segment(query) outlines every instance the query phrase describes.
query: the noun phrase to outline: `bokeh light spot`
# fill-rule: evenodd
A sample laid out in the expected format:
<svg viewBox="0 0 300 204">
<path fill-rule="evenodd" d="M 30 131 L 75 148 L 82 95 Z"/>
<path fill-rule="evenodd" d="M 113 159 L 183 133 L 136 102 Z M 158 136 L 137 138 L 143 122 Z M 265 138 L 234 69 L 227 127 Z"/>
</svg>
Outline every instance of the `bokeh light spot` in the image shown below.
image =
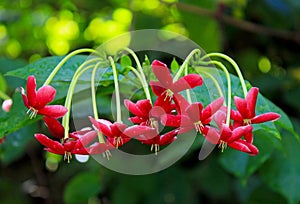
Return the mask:
<svg viewBox="0 0 300 204">
<path fill-rule="evenodd" d="M 7 35 L 7 31 L 6 26 L 2 25 L 0 25 L 0 40 L 3 40 Z"/>
<path fill-rule="evenodd" d="M 18 57 L 20 55 L 22 48 L 20 43 L 16 40 L 14 39 L 10 39 L 12 40 L 9 40 L 6 46 L 6 53 L 7 53 L 9 57 L 14 58 Z"/>
<path fill-rule="evenodd" d="M 258 67 L 260 71 L 264 73 L 268 73 L 271 69 L 271 64 L 270 60 L 266 57 L 261 57 L 258 62 Z"/>
</svg>

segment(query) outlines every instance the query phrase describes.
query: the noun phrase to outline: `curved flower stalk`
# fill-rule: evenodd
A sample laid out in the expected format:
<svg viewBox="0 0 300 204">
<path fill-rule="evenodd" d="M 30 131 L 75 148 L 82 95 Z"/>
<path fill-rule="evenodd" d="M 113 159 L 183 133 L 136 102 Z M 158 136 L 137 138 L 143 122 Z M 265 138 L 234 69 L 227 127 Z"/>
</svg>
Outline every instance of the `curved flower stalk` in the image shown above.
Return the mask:
<svg viewBox="0 0 300 204">
<path fill-rule="evenodd" d="M 147 82 L 141 64 L 133 51 L 129 49 L 124 49 L 131 54 L 136 62 L 137 68 L 130 67 L 130 69 L 137 77 L 141 81 L 146 97 L 136 101 L 125 99 L 123 103 L 132 115 L 123 123 L 121 115 L 121 99 L 118 78 L 118 71 L 113 57 L 109 56 L 106 61 L 110 63 L 112 69 L 115 91 L 117 116 L 116 121 L 109 121 L 98 117 L 95 77 L 100 62 L 98 57 L 84 62 L 76 71 L 73 77 L 66 97 L 65 106 L 57 105 L 47 105 L 55 99 L 56 90 L 49 85 L 55 74 L 69 58 L 81 52 L 97 52 L 88 48 L 73 52 L 61 61 L 53 71 L 40 89 L 36 90 L 36 82 L 34 76 L 29 76 L 25 90 L 21 88 L 22 97 L 25 105 L 28 109 L 29 117 L 33 119 L 37 114 L 44 115 L 43 119 L 53 139 L 43 134 L 35 134 L 35 138 L 43 145 L 47 151 L 57 154 L 64 155 L 65 160 L 70 161 L 73 154 L 103 154 L 110 155 L 109 150 L 119 148 L 134 139 L 151 146 L 151 150 L 157 155 L 161 147 L 172 143 L 182 134 L 195 130 L 212 144 L 218 144 L 223 152 L 227 146 L 252 155 L 256 155 L 260 152 L 254 144 L 253 124 L 277 120 L 281 115 L 270 112 L 257 115 L 255 110 L 259 89 L 253 86 L 247 93 L 244 79 L 237 65 L 230 58 L 220 54 L 208 54 L 198 59 L 200 64 L 207 65 L 214 64 L 223 70 L 226 75 L 228 90 L 226 101 L 219 85 L 212 75 L 204 73 L 202 75 L 190 73 L 193 67 L 189 64 L 194 55 L 202 52 L 198 50 L 193 50 L 183 63 L 174 77 L 166 64 L 155 59 L 151 65 L 156 81 Z M 80 76 L 89 69 L 93 69 L 91 79 L 91 85 L 94 116 L 89 118 L 94 130 L 88 129 L 73 132 L 69 131 L 70 109 L 75 87 Z M 192 102 L 189 90 L 202 86 L 204 75 L 209 76 L 217 88 L 220 96 L 205 107 L 201 101 Z M 234 103 L 237 110 L 232 109 L 231 104 L 232 93 L 231 88 L 231 81 L 228 70 L 222 63 L 215 60 L 207 61 L 207 57 L 222 57 L 232 64 L 236 70 L 241 82 L 245 98 L 234 96 Z M 154 95 L 154 101 L 150 93 L 149 84 Z M 183 96 L 182 91 L 186 91 L 187 98 Z M 63 116 L 61 124 L 57 119 Z M 129 125 L 128 121 L 134 124 Z"/>
</svg>

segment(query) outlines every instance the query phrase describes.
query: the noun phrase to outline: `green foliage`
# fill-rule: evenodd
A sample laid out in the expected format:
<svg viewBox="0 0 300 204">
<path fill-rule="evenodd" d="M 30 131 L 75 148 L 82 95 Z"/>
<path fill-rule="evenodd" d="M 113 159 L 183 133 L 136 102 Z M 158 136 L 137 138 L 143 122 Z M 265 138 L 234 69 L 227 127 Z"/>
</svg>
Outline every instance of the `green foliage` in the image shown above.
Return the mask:
<svg viewBox="0 0 300 204">
<path fill-rule="evenodd" d="M 88 172 L 83 172 L 85 173 L 78 174 L 68 182 L 64 192 L 64 199 L 65 203 L 70 204 L 82 203 L 86 203 L 90 198 L 96 196 L 101 190 L 102 189 L 101 184 L 100 175 L 96 173 Z"/>
</svg>

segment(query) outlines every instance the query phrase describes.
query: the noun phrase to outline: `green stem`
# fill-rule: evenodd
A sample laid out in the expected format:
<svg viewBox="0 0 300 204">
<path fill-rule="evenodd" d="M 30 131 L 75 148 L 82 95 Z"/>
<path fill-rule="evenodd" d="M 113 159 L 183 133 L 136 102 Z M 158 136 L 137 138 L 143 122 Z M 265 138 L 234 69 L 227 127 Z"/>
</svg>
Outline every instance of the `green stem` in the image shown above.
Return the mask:
<svg viewBox="0 0 300 204">
<path fill-rule="evenodd" d="M 191 94 L 190 96 L 190 91 L 188 88 L 186 91 L 187 97 L 187 101 L 190 103 L 192 103 Z M 186 66 L 185 73 L 186 76 L 188 73 L 188 66 Z"/>
<path fill-rule="evenodd" d="M 93 53 L 97 53 L 97 51 L 93 49 L 85 48 L 81 49 L 79 49 L 74 51 L 70 53 L 62 59 L 59 63 L 53 70 L 44 83 L 44 85 L 49 85 L 52 80 L 56 74 L 65 63 L 72 57 L 78 54 L 88 52 Z"/>
<path fill-rule="evenodd" d="M 147 99 L 150 100 L 151 103 L 151 99 L 150 95 L 149 90 L 147 87 L 149 86 L 144 86 L 143 83 L 144 85 L 143 79 L 139 72 L 133 67 L 131 66 L 127 66 L 138 78 L 140 82 L 141 82 L 143 86 L 144 92 L 146 96 Z"/>
<path fill-rule="evenodd" d="M 205 75 L 212 80 L 212 81 L 216 87 L 220 96 L 220 97 L 224 97 L 222 90 L 219 84 L 213 75 L 211 75 L 211 74 L 201 70 L 198 70 L 199 72 Z"/>
<path fill-rule="evenodd" d="M 88 67 L 84 68 L 86 65 L 95 61 L 100 60 L 96 58 L 85 62 L 78 68 L 74 74 L 69 87 L 65 101 L 65 105 L 64 105 L 68 110 L 68 111 L 64 117 L 62 119 L 62 126 L 63 126 L 65 130 L 64 139 L 67 139 L 69 136 L 69 124 L 70 116 L 71 104 L 72 98 L 77 81 L 80 76 L 86 71 L 94 67 L 94 65 L 86 66 Z"/>
<path fill-rule="evenodd" d="M 97 120 L 99 119 L 98 114 L 96 99 L 95 80 L 96 72 L 100 63 L 100 62 L 96 64 L 92 72 L 91 79 L 91 89 L 92 99 L 92 103 L 94 115 L 94 119 Z M 100 131 L 97 131 L 98 137 L 99 142 L 101 143 L 105 143 L 103 136 Z"/>
<path fill-rule="evenodd" d="M 108 58 L 109 62 L 110 61 L 112 68 L 114 80 L 115 89 L 116 101 L 117 117 L 117 122 L 118 122 L 122 123 L 121 114 L 121 108 L 120 95 L 119 90 L 118 75 L 117 70 L 113 59 L 110 55 Z"/>
<path fill-rule="evenodd" d="M 135 61 L 137 65 L 137 68 L 139 72 L 142 79 L 141 81 L 145 90 L 146 90 L 145 93 L 148 100 L 149 98 L 150 102 L 150 104 L 151 102 L 152 104 L 151 99 L 150 93 L 148 85 L 143 69 L 139 60 L 137 56 L 134 52 L 134 51 L 129 48 L 124 48 L 124 50 L 125 50 L 131 54 Z"/>
<path fill-rule="evenodd" d="M 226 55 L 221 53 L 211 53 L 207 54 L 201 58 L 202 60 L 208 57 L 213 57 L 213 56 L 222 58 L 229 62 L 234 68 L 238 76 L 243 90 L 244 95 L 245 99 L 247 95 L 247 89 L 244 78 L 243 77 L 243 76 L 239 67 L 237 64 L 233 59 Z"/>
<path fill-rule="evenodd" d="M 173 79 L 173 82 L 177 81 L 181 75 L 183 71 L 188 64 L 189 60 L 193 57 L 193 55 L 197 53 L 201 54 L 201 50 L 197 49 L 194 49 L 186 58 L 181 66 L 177 72 Z"/>
<path fill-rule="evenodd" d="M 4 100 L 11 99 L 7 94 L 0 90 L 0 98 Z"/>
<path fill-rule="evenodd" d="M 225 74 L 227 82 L 228 91 L 227 96 L 227 108 L 226 125 L 228 125 L 229 127 L 230 122 L 231 106 L 231 92 L 232 94 L 231 87 L 231 80 L 230 75 L 228 71 L 224 65 L 221 62 L 212 60 L 208 62 L 206 62 L 202 61 L 201 63 L 205 65 L 213 64 L 217 66 L 222 69 L 222 70 Z M 221 91 L 218 92 L 222 93 Z"/>
</svg>

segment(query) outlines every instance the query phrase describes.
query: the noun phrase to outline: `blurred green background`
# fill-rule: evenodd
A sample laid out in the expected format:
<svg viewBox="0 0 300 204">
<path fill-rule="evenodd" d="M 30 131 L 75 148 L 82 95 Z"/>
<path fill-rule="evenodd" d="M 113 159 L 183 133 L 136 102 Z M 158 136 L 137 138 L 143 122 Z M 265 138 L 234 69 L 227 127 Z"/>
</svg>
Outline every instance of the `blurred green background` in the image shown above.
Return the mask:
<svg viewBox="0 0 300 204">
<path fill-rule="evenodd" d="M 162 29 L 175 32 L 186 36 L 197 43 L 207 52 L 222 52 L 232 57 L 240 66 L 245 77 L 252 85 L 260 88 L 260 92 L 285 111 L 293 121 L 296 131 L 300 131 L 300 11 L 300 0 L 167 0 L 163 1 L 153 0 L 87 0 L 43 0 L 1 0 L 0 5 L 0 88 L 11 95 L 18 86 L 24 86 L 25 81 L 3 76 L 6 72 L 51 55 L 64 55 L 75 49 L 86 47 L 97 47 L 103 42 L 113 37 L 128 31 L 140 29 Z M 91 160 L 82 165 L 74 159 L 70 164 L 58 162 L 61 158 L 45 154 L 41 146 L 34 141 L 32 136 L 37 126 L 29 126 L 7 138 L 0 151 L 1 162 L 0 193 L 0 202 L 4 204 L 9 203 L 156 203 L 298 203 L 300 196 L 295 187 L 300 185 L 300 146 L 291 140 L 282 141 L 291 149 L 283 155 L 277 150 L 270 153 L 269 160 L 261 163 L 258 169 L 249 177 L 236 174 L 226 168 L 226 161 L 217 150 L 204 161 L 197 161 L 198 149 L 190 150 L 186 156 L 167 170 L 148 176 L 131 176 L 119 174 L 106 169 Z"/>
</svg>

